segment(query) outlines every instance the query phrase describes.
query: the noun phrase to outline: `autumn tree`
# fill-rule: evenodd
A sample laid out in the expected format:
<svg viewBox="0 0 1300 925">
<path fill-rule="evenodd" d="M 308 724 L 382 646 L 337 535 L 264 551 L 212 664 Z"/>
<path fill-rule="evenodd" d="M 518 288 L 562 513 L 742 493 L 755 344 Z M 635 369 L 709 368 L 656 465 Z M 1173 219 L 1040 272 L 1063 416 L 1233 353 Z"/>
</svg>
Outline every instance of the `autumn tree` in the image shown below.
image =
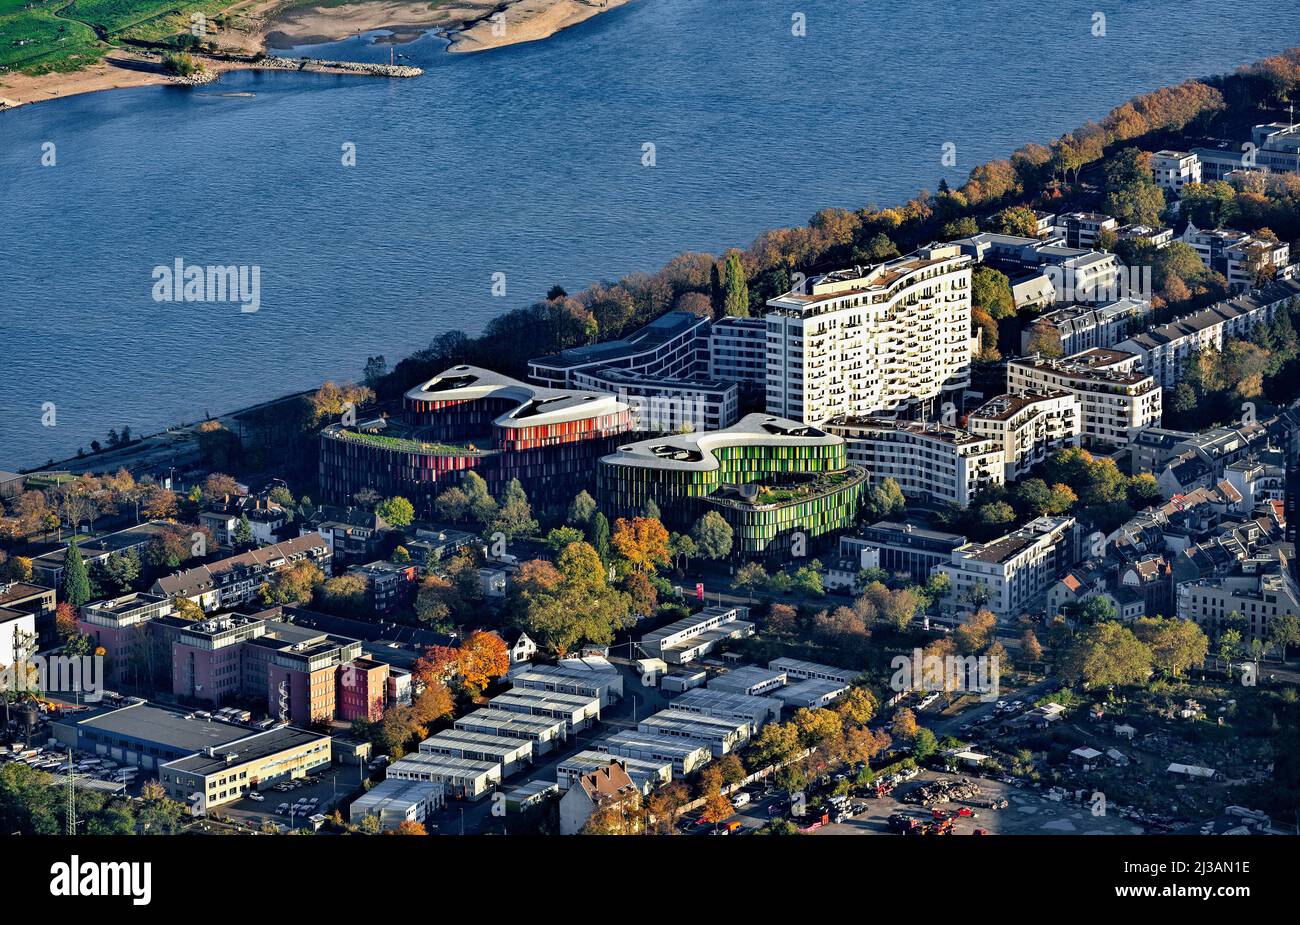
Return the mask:
<svg viewBox="0 0 1300 925">
<path fill-rule="evenodd" d="M 614 632 L 630 624 L 632 608 L 630 596 L 610 586 L 606 570 L 594 548 L 585 542 L 576 542 L 566 547 L 552 564 L 539 559 L 523 563 L 511 589 L 509 604 L 517 623 L 544 646 L 559 654 L 564 654 L 587 642 L 606 644 L 612 642 Z"/>
<path fill-rule="evenodd" d="M 507 674 L 510 667 L 509 651 L 504 641 L 494 633 L 476 630 L 463 641 L 458 648 L 457 670 L 463 684 L 472 696 L 476 696 L 494 680 Z"/>
<path fill-rule="evenodd" d="M 210 501 L 218 500 L 227 496 L 233 497 L 240 495 L 240 488 L 237 482 L 232 476 L 218 472 L 213 472 L 206 477 L 202 487 L 203 497 Z"/>
<path fill-rule="evenodd" d="M 288 604 L 306 605 L 311 602 L 316 589 L 324 580 L 323 571 L 310 559 L 300 559 L 279 570 L 270 581 L 263 584 L 259 590 L 259 595 L 265 605 Z"/>
<path fill-rule="evenodd" d="M 653 574 L 657 568 L 669 564 L 668 532 L 658 520 L 642 517 L 636 517 L 631 519 L 617 518 L 610 542 L 612 548 L 633 570 Z"/>
<path fill-rule="evenodd" d="M 678 779 L 655 789 L 647 799 L 646 807 L 652 834 L 665 835 L 673 833 L 683 806 L 690 801 L 690 794 L 686 784 Z"/>
</svg>

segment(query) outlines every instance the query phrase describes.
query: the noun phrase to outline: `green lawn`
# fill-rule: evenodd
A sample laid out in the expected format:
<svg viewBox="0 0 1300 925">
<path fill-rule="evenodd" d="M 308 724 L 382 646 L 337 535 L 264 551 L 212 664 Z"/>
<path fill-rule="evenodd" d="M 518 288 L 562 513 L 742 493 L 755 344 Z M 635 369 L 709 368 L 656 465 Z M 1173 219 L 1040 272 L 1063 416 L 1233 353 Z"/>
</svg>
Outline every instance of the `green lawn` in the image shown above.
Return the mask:
<svg viewBox="0 0 1300 925">
<path fill-rule="evenodd" d="M 212 18 L 232 4 L 233 0 L 0 0 L 0 68 L 37 74 L 53 71 L 71 71 L 95 62 L 121 38 L 157 41 L 190 29 L 192 12 L 200 11 Z M 96 28 L 109 38 L 106 43 L 96 36 Z"/>
</svg>

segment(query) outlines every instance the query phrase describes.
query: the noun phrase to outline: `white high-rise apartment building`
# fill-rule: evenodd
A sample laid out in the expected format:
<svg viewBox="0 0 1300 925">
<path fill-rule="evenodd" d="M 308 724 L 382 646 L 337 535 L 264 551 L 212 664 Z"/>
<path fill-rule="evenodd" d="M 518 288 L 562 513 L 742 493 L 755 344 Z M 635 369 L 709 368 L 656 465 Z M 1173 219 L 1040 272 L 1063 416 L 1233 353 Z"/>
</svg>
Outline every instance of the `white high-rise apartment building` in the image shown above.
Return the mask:
<svg viewBox="0 0 1300 925">
<path fill-rule="evenodd" d="M 834 416 L 863 417 L 884 412 L 933 414 L 942 398 L 969 387 L 971 352 L 970 320 L 972 259 L 954 245 L 923 247 L 912 254 L 870 267 L 856 267 L 811 278 L 802 287 L 767 302 L 767 412 L 811 424 L 819 424 Z"/>
<path fill-rule="evenodd" d="M 1090 447 L 1116 448 L 1126 446 L 1144 429 L 1160 425 L 1162 416 L 1162 391 L 1153 378 L 1141 371 L 1140 356 L 1116 350 L 1096 348 L 1060 359 L 1045 359 L 1035 356 L 1012 360 L 1007 364 L 1008 390 L 1012 395 L 1062 390 L 1077 396 L 1081 405 L 1081 431 L 1083 443 Z"/>
</svg>

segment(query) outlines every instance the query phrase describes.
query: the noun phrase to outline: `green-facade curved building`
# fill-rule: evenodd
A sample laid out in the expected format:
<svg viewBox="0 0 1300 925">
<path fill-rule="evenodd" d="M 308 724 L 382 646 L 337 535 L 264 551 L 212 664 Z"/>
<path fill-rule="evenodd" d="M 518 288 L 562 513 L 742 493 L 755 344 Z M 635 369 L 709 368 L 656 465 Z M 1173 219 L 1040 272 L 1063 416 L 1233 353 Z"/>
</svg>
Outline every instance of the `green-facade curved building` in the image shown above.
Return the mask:
<svg viewBox="0 0 1300 925">
<path fill-rule="evenodd" d="M 844 439 L 807 425 L 765 414 L 750 414 L 728 429 L 668 436 L 628 444 L 600 460 L 597 480 L 600 505 L 612 517 L 635 516 L 654 500 L 668 528 L 685 532 L 705 511 L 716 510 L 733 527 L 733 552 L 744 557 L 789 552 L 794 535 L 802 531 L 809 543 L 826 534 L 853 527 L 867 472 L 847 463 Z"/>
</svg>

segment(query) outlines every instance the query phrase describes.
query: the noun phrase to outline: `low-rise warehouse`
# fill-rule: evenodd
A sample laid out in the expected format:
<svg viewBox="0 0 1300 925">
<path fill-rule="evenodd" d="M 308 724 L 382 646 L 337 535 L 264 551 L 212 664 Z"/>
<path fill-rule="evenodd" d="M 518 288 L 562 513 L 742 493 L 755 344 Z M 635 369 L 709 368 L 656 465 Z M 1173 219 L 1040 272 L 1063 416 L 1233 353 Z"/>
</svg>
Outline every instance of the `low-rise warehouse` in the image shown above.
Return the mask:
<svg viewBox="0 0 1300 925">
<path fill-rule="evenodd" d="M 502 766 L 502 777 L 507 777 L 527 766 L 533 758 L 533 743 L 527 740 L 452 728 L 441 731 L 421 742 L 419 752 L 497 763 Z"/>
<path fill-rule="evenodd" d="M 455 729 L 525 740 L 532 742 L 535 755 L 540 756 L 567 740 L 567 725 L 565 721 L 543 716 L 537 716 L 490 707 L 479 709 L 454 721 Z"/>
<path fill-rule="evenodd" d="M 839 682 L 850 686 L 862 672 L 836 668 L 818 663 L 783 657 L 769 660 L 768 668 L 785 672 L 790 680 L 806 680 L 813 679 Z"/>
<path fill-rule="evenodd" d="M 787 684 L 787 675 L 784 671 L 753 666 L 743 666 L 711 678 L 705 686 L 712 691 L 758 696 L 772 691 Z"/>
<path fill-rule="evenodd" d="M 408 755 L 391 764 L 387 770 L 387 779 L 425 781 L 443 784 L 448 797 L 477 800 L 487 795 L 502 779 L 501 764 L 422 752 L 417 752 Z"/>
<path fill-rule="evenodd" d="M 617 671 L 609 672 L 545 665 L 530 665 L 511 673 L 509 679 L 515 689 L 528 689 L 585 696 L 598 699 L 602 707 L 611 706 L 621 698 L 623 693 L 623 677 Z"/>
<path fill-rule="evenodd" d="M 647 655 L 660 658 L 671 664 L 685 664 L 708 653 L 720 642 L 753 636 L 754 625 L 747 621 L 748 607 L 710 606 L 693 615 L 674 622 L 641 638 L 640 646 Z"/>
<path fill-rule="evenodd" d="M 445 797 L 443 784 L 428 781 L 388 779 L 377 784 L 354 801 L 349 808 L 349 820 L 356 825 L 367 815 L 378 816 L 381 829 L 388 830 L 394 829 L 404 822 L 422 823 L 425 818 L 443 805 Z"/>
<path fill-rule="evenodd" d="M 124 764 L 154 771 L 164 763 L 186 757 L 210 748 L 220 747 L 248 737 L 252 731 L 247 727 L 210 719 L 200 719 L 193 714 L 157 707 L 137 700 L 123 705 L 110 706 L 87 713 L 66 715 L 52 723 L 52 734 L 61 744 Z"/>
<path fill-rule="evenodd" d="M 849 691 L 850 685 L 839 682 L 816 679 L 810 679 L 797 682 L 774 692 L 773 696 L 780 699 L 786 706 L 792 709 L 825 707 Z"/>
<path fill-rule="evenodd" d="M 617 732 L 592 744 L 592 749 L 620 757 L 638 758 L 647 760 L 672 762 L 673 772 L 680 776 L 688 774 L 712 760 L 712 752 L 708 746 L 697 742 L 660 736 L 633 730 Z"/>
<path fill-rule="evenodd" d="M 755 696 L 711 690 L 692 689 L 671 701 L 672 709 L 749 723 L 754 733 L 758 732 L 765 723 L 779 720 L 783 702 L 774 696 Z"/>
<path fill-rule="evenodd" d="M 515 689 L 492 698 L 489 702 L 489 707 L 517 713 L 561 719 L 566 723 L 567 731 L 571 733 L 585 730 L 599 720 L 601 703 L 598 698 L 579 695 L 528 689 Z"/>
<path fill-rule="evenodd" d="M 708 745 L 714 757 L 720 757 L 736 749 L 750 738 L 751 728 L 747 722 L 730 720 L 702 714 L 696 714 L 671 708 L 659 712 L 641 721 L 638 725 L 638 731 L 652 735 L 688 740 Z"/>
</svg>

